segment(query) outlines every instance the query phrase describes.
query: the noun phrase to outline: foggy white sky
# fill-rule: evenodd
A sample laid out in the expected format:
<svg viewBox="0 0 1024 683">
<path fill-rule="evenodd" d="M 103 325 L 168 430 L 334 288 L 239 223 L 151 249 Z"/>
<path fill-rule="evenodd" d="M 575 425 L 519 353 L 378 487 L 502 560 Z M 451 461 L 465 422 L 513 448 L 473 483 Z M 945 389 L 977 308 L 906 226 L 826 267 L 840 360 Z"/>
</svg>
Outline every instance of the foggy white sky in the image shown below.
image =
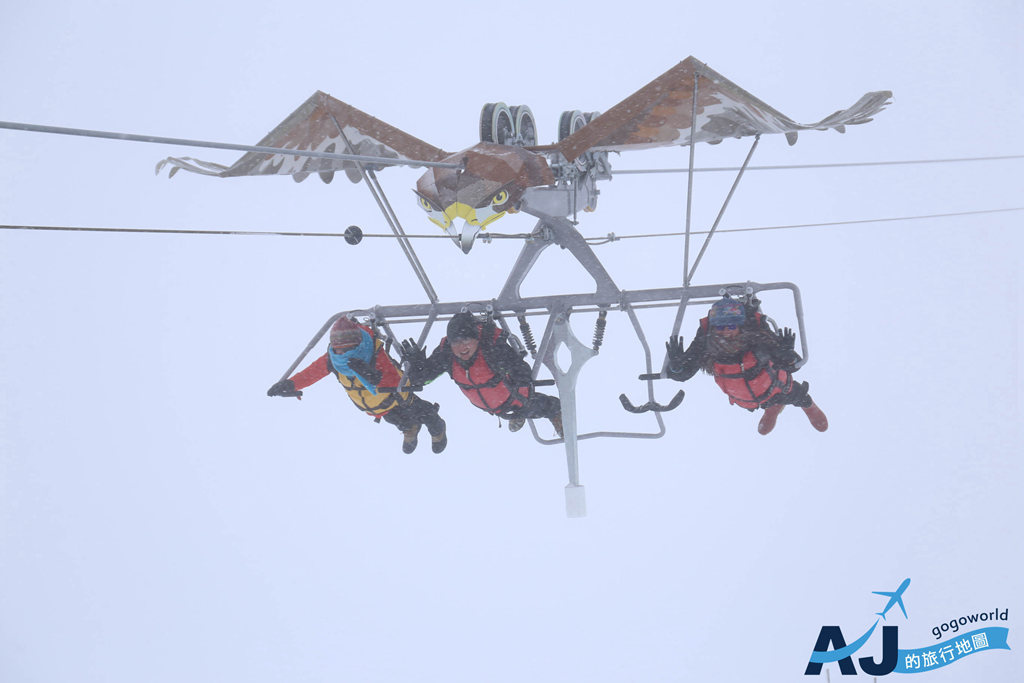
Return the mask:
<svg viewBox="0 0 1024 683">
<path fill-rule="evenodd" d="M 1021 546 L 1021 213 L 1001 214 L 718 235 L 694 283 L 794 281 L 802 290 L 811 354 L 801 375 L 832 424 L 820 435 L 791 407 L 768 438 L 705 377 L 657 387 L 662 401 L 682 387 L 688 395 L 659 441 L 590 440 L 579 448 L 589 515 L 573 521 L 564 517 L 565 456 L 477 411 L 444 376 L 426 389 L 450 426 L 447 452 L 401 454 L 399 432 L 358 413 L 334 382 L 320 382 L 300 402 L 264 396 L 327 317 L 341 310 L 426 300 L 395 243 L 370 239 L 353 248 L 336 239 L 0 231 L 0 681 L 569 681 L 800 680 L 821 625 L 838 624 L 853 638 L 885 604 L 870 593 L 912 578 L 898 624 L 902 649 L 933 643 L 932 627 L 965 613 L 1008 608 L 1011 648 L 1024 595 Z M 318 88 L 445 150 L 476 142 L 479 110 L 486 101 L 531 105 L 542 141 L 553 141 L 562 109 L 605 110 L 690 54 L 782 112 L 800 122 L 815 121 L 873 90 L 892 89 L 894 103 L 871 123 L 837 133 L 809 131 L 791 148 L 781 136 L 763 138 L 753 164 L 801 164 L 1024 154 L 1019 2 L 734 3 L 718 10 L 675 3 L 489 6 L 455 3 L 381 5 L 179 2 L 158 11 L 137 3 L 5 2 L 0 23 L 0 120 L 252 144 Z M 232 163 L 235 153 L 0 130 L 0 224 L 222 230 L 385 231 L 368 192 L 345 181 L 154 176 L 155 162 L 171 154 Z M 730 206 L 722 228 L 786 225 L 1024 207 L 1018 161 L 748 173 Z M 603 352 L 583 369 L 581 429 L 650 430 L 651 423 L 621 411 L 618 393 L 641 399 L 643 360 L 624 315 L 611 314 Z M 585 236 L 681 231 L 685 176 L 618 176 L 602 185 L 599 207 L 579 224 Z M 514 243 L 479 244 L 467 257 L 439 239 L 415 244 L 442 300 L 493 298 L 518 251 Z M 619 241 L 596 251 L 623 289 L 674 286 L 682 281 L 681 239 Z M 1021 665 L 1014 650 L 979 654 L 926 676 L 931 681 L 1013 681 Z M 390 168 L 379 176 L 408 232 L 432 232 L 410 191 L 420 171 Z M 523 294 L 579 290 L 563 253 L 548 249 Z M 707 173 L 695 183 L 694 227 L 710 225 L 732 178 Z M 613 169 L 685 166 L 686 148 L 612 156 Z M 698 166 L 739 165 L 746 141 L 697 148 Z M 671 319 L 644 314 L 658 362 Z M 526 232 L 534 221 L 520 214 L 494 223 L 494 232 Z M 791 311 L 766 299 L 767 314 L 792 326 Z M 692 337 L 699 311 L 690 311 L 682 332 Z"/>
</svg>

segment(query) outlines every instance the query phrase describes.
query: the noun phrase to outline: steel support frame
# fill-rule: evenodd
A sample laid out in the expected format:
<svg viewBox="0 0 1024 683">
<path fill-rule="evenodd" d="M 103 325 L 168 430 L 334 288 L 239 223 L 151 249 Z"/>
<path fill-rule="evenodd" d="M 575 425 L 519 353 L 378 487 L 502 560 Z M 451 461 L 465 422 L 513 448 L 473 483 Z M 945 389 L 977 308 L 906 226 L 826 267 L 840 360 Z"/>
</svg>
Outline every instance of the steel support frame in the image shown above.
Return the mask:
<svg viewBox="0 0 1024 683">
<path fill-rule="evenodd" d="M 288 378 L 338 318 L 363 316 L 383 327 L 390 338 L 399 341 L 390 326 L 406 317 L 425 322 L 418 339 L 422 347 L 433 323 L 442 317 L 468 310 L 517 315 L 532 311 L 547 311 L 548 320 L 533 369 L 536 378 L 541 363 L 548 368 L 555 380 L 562 408 L 563 439 L 549 439 L 540 437 L 531 419 L 530 426 L 535 439 L 544 444 L 565 443 L 568 479 L 565 491 L 567 516 L 578 517 L 586 515 L 585 492 L 579 477 L 578 440 L 597 437 L 658 438 L 666 434 L 665 424 L 659 411 L 653 412 L 659 431 L 641 433 L 606 431 L 578 434 L 576 384 L 583 365 L 598 353 L 575 337 L 569 321 L 573 309 L 590 306 L 625 311 L 644 350 L 649 401 L 654 402 L 654 394 L 651 351 L 634 309 L 637 304 L 660 302 L 678 302 L 678 310 L 671 334 L 678 334 L 686 307 L 705 299 L 713 300 L 728 291 L 756 292 L 775 289 L 787 289 L 793 292 L 804 362 L 807 354 L 800 293 L 794 284 L 785 282 L 765 284 L 749 282 L 694 287 L 690 283 L 693 273 L 739 182 L 757 146 L 756 138 L 693 267 L 689 263 L 689 246 L 694 156 L 691 142 L 686 218 L 686 238 L 684 260 L 684 283 L 682 287 L 624 291 L 619 288 L 584 238 L 567 218 L 544 213 L 524 202 L 522 210 L 538 219 L 535 229 L 522 248 L 497 298 L 490 301 L 441 303 L 374 174 L 358 164 L 359 170 L 428 296 L 430 303 L 392 306 L 376 306 L 372 309 L 343 311 L 334 315 L 325 323 L 281 378 Z M 553 243 L 569 251 L 594 280 L 595 289 L 593 293 L 522 297 L 520 288 L 542 252 Z M 559 366 L 558 355 L 563 346 L 569 351 L 569 368 Z M 694 111 L 696 107 L 698 79 L 694 77 Z M 351 151 L 351 147 L 339 124 L 339 131 Z"/>
</svg>

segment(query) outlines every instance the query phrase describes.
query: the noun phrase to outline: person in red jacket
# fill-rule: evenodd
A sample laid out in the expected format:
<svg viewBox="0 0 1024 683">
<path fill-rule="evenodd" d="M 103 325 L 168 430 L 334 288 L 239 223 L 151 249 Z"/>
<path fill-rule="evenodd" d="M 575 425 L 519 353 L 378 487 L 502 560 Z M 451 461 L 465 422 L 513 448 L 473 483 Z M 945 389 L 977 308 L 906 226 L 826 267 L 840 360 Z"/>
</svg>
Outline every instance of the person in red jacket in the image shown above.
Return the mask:
<svg viewBox="0 0 1024 683">
<path fill-rule="evenodd" d="M 560 400 L 535 391 L 531 368 L 509 342 L 507 332 L 498 328 L 492 321 L 480 322 L 470 313 L 462 312 L 453 316 L 447 327 L 447 335 L 428 358 L 423 350 L 411 339 L 403 343 L 403 360 L 410 363 L 410 381 L 421 384 L 431 381 L 446 371 L 473 404 L 488 413 L 509 419 L 509 431 L 520 431 L 528 418 L 546 418 L 550 420 L 558 436 L 563 437 Z"/>
<path fill-rule="evenodd" d="M 377 421 L 381 419 L 396 426 L 403 434 L 402 452 L 412 453 L 417 446 L 419 430 L 425 424 L 431 436 L 433 453 L 441 453 L 447 445 L 445 421 L 439 416 L 437 404 L 428 403 L 411 391 L 397 391 L 402 374 L 383 346 L 383 343 L 370 328 L 343 317 L 332 326 L 327 352 L 301 371 L 274 384 L 268 391 L 268 396 L 302 396 L 302 390 L 330 374 L 335 375 L 355 405 Z"/>
<path fill-rule="evenodd" d="M 682 382 L 688 380 L 700 369 L 714 376 L 716 384 L 729 396 L 729 402 L 752 411 L 762 407 L 765 411 L 758 424 L 759 434 L 769 434 L 774 428 L 779 414 L 787 404 L 802 408 L 814 428 L 823 433 L 828 427 L 827 417 L 809 396 L 807 382 L 793 382 L 792 375 L 801 357 L 794 351 L 795 335 L 787 327 L 776 334 L 769 329 L 767 322 L 756 308 L 725 296 L 712 305 L 708 316 L 702 319 L 694 339 L 684 352 L 679 336 L 672 336 L 666 344 L 668 355 L 668 377 Z"/>
</svg>

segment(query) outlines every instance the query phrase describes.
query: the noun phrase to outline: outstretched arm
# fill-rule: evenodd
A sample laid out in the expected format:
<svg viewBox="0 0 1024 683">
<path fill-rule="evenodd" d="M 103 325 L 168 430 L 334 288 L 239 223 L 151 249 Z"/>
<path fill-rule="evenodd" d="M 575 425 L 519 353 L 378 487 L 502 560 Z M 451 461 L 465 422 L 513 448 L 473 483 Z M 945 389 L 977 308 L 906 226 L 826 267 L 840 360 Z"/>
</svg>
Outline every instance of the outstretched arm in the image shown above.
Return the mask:
<svg viewBox="0 0 1024 683">
<path fill-rule="evenodd" d="M 327 352 L 314 361 L 304 369 L 291 377 L 296 389 L 301 390 L 311 385 L 327 376 L 331 371 L 329 358 Z"/>
<path fill-rule="evenodd" d="M 287 379 L 275 383 L 268 391 L 268 396 L 277 396 L 288 395 L 297 390 L 301 397 L 301 390 L 311 385 L 330 374 L 328 355 L 325 353 L 300 372 Z"/>
<path fill-rule="evenodd" d="M 701 368 L 701 360 L 706 347 L 706 332 L 699 329 L 689 347 L 683 350 L 682 341 L 679 336 L 672 336 L 666 343 L 668 364 L 667 369 L 667 376 L 677 381 L 684 382 L 691 378 Z"/>
<path fill-rule="evenodd" d="M 451 364 L 451 352 L 447 343 L 443 342 L 427 357 L 425 352 L 412 338 L 401 343 L 401 350 L 402 362 L 409 362 L 409 383 L 420 385 L 431 382 L 448 369 Z"/>
</svg>

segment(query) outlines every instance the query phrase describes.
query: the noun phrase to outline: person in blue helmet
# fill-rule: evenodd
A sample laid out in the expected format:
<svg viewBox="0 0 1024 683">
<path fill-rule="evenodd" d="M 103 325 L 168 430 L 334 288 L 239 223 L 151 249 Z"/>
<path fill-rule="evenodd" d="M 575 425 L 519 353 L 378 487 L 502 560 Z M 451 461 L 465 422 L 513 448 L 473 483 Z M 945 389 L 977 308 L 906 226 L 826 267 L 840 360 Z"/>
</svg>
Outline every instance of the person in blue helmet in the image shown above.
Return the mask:
<svg viewBox="0 0 1024 683">
<path fill-rule="evenodd" d="M 792 376 L 800 359 L 795 350 L 795 334 L 787 327 L 777 333 L 773 332 L 756 306 L 745 304 L 726 295 L 712 305 L 707 317 L 701 319 L 694 339 L 684 351 L 679 336 L 670 337 L 666 344 L 668 359 L 667 376 L 681 382 L 686 381 L 700 370 L 712 375 L 720 388 L 728 395 L 730 403 L 754 411 L 761 407 L 764 411 L 758 425 L 758 432 L 764 436 L 774 429 L 778 416 L 787 404 L 802 408 L 814 429 L 823 432 L 828 428 L 828 419 L 808 394 L 808 382 L 794 382 Z"/>
</svg>

